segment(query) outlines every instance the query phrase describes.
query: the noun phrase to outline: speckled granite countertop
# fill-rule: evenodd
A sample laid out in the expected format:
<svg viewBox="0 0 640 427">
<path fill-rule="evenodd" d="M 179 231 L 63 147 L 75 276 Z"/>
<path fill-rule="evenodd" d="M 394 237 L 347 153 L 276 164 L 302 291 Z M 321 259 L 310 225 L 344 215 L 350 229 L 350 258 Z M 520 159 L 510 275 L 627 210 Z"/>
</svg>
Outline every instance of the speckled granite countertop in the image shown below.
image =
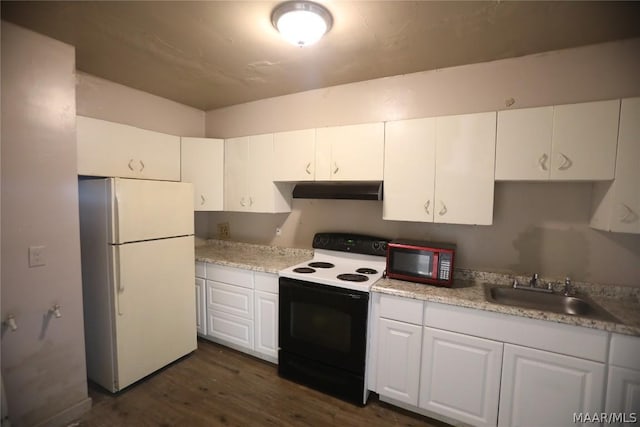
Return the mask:
<svg viewBox="0 0 640 427">
<path fill-rule="evenodd" d="M 630 335 L 640 336 L 640 288 L 620 286 L 603 286 L 585 283 L 573 283 L 578 293 L 584 292 L 603 308 L 617 318 L 621 322 L 608 322 L 569 315 L 557 314 L 549 312 L 515 307 L 487 302 L 484 295 L 484 284 L 510 285 L 515 277 L 521 283 L 526 283 L 526 278 L 492 273 L 477 272 L 466 270 L 456 270 L 454 278 L 454 285 L 451 289 L 391 279 L 382 279 L 374 284 L 371 291 L 427 301 L 459 306 L 524 317 L 552 321 Z"/>
<path fill-rule="evenodd" d="M 516 278 L 520 283 L 526 283 L 527 277 L 456 269 L 453 288 L 444 288 L 390 279 L 380 279 L 373 286 L 371 291 L 416 299 L 477 309 L 592 328 L 629 335 L 640 336 L 640 287 L 609 286 L 575 282 L 574 287 L 580 292 L 584 292 L 621 322 L 608 322 L 536 310 L 514 307 L 486 302 L 483 283 L 491 284 L 508 285 Z M 311 259 L 313 255 L 313 249 L 296 249 L 219 240 L 208 240 L 195 248 L 196 261 L 200 261 L 261 272 L 276 273 L 280 270 Z"/>
<path fill-rule="evenodd" d="M 271 273 L 278 273 L 278 271 L 299 263 L 309 260 L 313 257 L 313 250 L 309 249 L 300 249 L 261 245 L 220 240 L 208 240 L 206 243 L 195 248 L 195 255 L 196 261 L 199 261 L 256 271 Z"/>
</svg>

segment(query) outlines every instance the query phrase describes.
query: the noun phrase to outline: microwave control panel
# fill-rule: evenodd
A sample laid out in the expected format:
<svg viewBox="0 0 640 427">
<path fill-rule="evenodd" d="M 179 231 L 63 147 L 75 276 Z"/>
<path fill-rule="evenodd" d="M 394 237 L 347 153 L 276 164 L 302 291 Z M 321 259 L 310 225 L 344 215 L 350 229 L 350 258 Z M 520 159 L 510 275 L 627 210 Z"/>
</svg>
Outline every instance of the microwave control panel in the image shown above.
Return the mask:
<svg viewBox="0 0 640 427">
<path fill-rule="evenodd" d="M 441 280 L 448 281 L 450 277 L 451 273 L 451 259 L 452 257 L 450 253 L 441 253 L 440 255 L 438 273 L 438 279 Z"/>
</svg>

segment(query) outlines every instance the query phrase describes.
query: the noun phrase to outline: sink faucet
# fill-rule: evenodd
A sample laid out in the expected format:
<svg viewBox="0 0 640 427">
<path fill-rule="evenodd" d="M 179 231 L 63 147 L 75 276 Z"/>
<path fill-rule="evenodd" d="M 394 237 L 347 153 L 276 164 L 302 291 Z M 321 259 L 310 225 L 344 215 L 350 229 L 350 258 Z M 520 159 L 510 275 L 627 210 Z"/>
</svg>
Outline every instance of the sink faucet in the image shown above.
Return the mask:
<svg viewBox="0 0 640 427">
<path fill-rule="evenodd" d="M 532 291 L 549 293 L 553 293 L 552 284 L 548 283 L 546 287 L 539 287 L 538 285 L 539 277 L 537 273 L 535 273 L 530 280 L 528 286 L 523 284 L 518 283 L 518 282 L 515 278 L 512 285 L 512 287 L 515 289 L 527 290 Z"/>
</svg>

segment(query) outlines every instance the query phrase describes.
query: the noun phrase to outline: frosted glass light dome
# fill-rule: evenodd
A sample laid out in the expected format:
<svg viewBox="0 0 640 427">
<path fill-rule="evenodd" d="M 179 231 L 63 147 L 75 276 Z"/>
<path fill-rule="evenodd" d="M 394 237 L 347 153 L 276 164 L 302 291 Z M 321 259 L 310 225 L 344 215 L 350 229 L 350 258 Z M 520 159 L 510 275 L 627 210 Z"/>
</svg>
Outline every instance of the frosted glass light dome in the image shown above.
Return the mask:
<svg viewBox="0 0 640 427">
<path fill-rule="evenodd" d="M 332 22 L 331 14 L 322 5 L 307 1 L 292 1 L 283 3 L 276 8 L 272 15 L 272 22 L 274 26 L 288 42 L 298 46 L 307 46 L 316 42 L 331 28 Z"/>
</svg>

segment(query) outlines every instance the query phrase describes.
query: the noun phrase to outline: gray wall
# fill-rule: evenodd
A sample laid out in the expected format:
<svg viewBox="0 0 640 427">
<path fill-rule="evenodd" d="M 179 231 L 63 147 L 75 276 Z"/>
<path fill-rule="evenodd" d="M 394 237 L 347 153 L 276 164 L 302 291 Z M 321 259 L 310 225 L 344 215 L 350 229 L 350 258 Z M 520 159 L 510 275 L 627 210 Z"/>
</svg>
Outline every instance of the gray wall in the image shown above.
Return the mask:
<svg viewBox="0 0 640 427">
<path fill-rule="evenodd" d="M 48 422 L 55 426 L 67 423 L 90 407 L 87 391 L 83 323 L 76 167 L 75 122 L 75 52 L 73 47 L 2 21 L 2 51 L 1 88 L 2 94 L 1 199 L 2 256 L 1 291 L 2 318 L 14 314 L 19 328 L 14 332 L 2 327 L 2 372 L 11 419 L 14 426 L 33 425 Z M 28 248 L 35 245 L 45 245 L 46 266 L 28 267 Z M 61 306 L 62 318 L 54 318 L 47 312 L 55 303 Z"/>
<path fill-rule="evenodd" d="M 492 271 L 541 274 L 562 279 L 567 273 L 577 280 L 640 286 L 640 236 L 596 231 L 589 228 L 591 185 L 586 183 L 496 183 L 494 222 L 492 226 L 447 225 L 383 221 L 381 202 L 315 201 L 295 200 L 291 215 L 224 213 L 202 213 L 195 215 L 203 224 L 208 223 L 208 231 L 197 230 L 202 238 L 216 237 L 216 225 L 221 222 L 230 222 L 232 239 L 251 242 L 288 246 L 309 247 L 314 232 L 331 230 L 364 232 L 389 237 L 417 237 L 456 242 L 459 249 L 458 267 Z M 209 111 L 206 115 L 206 134 L 210 137 L 226 137 L 325 126 L 506 109 L 513 99 L 514 108 L 640 96 L 640 38 L 485 63 L 386 78 L 306 92 Z M 281 235 L 276 236 L 275 227 L 281 227 Z"/>
</svg>

